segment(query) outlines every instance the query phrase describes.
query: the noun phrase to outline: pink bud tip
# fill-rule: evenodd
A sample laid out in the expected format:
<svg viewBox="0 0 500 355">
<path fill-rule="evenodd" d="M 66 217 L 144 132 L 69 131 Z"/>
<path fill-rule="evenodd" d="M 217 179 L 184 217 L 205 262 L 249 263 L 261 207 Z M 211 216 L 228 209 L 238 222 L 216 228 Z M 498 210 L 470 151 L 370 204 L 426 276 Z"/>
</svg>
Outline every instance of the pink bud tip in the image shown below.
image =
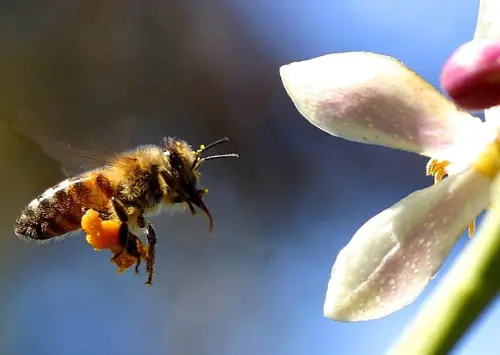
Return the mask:
<svg viewBox="0 0 500 355">
<path fill-rule="evenodd" d="M 449 58 L 444 65 L 442 69 L 440 80 L 442 87 L 456 103 L 456 104 L 464 109 L 471 110 L 477 110 L 486 109 L 495 106 L 500 105 L 500 40 L 482 39 L 468 42 L 459 47 Z"/>
</svg>

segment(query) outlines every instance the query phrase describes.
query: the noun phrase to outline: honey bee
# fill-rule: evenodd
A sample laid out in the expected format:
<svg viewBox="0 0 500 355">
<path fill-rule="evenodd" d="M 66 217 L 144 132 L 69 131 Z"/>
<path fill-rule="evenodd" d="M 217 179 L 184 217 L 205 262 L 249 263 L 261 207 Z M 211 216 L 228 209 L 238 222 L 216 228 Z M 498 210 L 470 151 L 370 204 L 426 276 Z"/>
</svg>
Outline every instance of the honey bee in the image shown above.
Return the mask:
<svg viewBox="0 0 500 355">
<path fill-rule="evenodd" d="M 239 158 L 238 154 L 233 153 L 207 156 L 203 157 L 203 153 L 219 144 L 229 141 L 227 137 L 194 150 L 184 141 L 173 138 L 165 138 L 162 145 L 145 145 L 119 154 L 106 165 L 67 179 L 48 189 L 28 204 L 16 220 L 14 228 L 15 234 L 22 239 L 35 240 L 42 242 L 61 237 L 81 229 L 82 216 L 90 209 L 97 211 L 103 220 L 116 220 L 120 222 L 119 238 L 121 249 L 113 256 L 112 261 L 117 259 L 124 251 L 137 256 L 139 264 L 141 255 L 134 250 L 137 237 L 131 232 L 137 230 L 144 231 L 147 244 L 146 263 L 147 277 L 146 284 L 151 285 L 154 269 L 156 236 L 155 227 L 145 218 L 158 214 L 166 207 L 181 204 L 186 204 L 193 215 L 198 207 L 209 219 L 209 234 L 213 228 L 213 219 L 202 198 L 209 190 L 199 187 L 200 174 L 199 170 L 201 165 L 208 160 L 227 158 Z M 128 245 L 131 240 L 135 245 Z"/>
</svg>

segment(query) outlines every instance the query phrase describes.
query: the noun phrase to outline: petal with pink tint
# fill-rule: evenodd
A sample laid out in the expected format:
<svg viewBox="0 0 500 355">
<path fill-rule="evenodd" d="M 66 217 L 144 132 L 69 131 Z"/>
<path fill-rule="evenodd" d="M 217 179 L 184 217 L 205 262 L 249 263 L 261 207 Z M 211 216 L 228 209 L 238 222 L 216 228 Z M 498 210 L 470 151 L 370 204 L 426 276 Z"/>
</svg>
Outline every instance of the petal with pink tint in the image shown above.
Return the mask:
<svg viewBox="0 0 500 355">
<path fill-rule="evenodd" d="M 368 221 L 357 231 L 351 240 L 338 255 L 332 269 L 324 305 L 324 313 L 326 317 L 345 322 L 372 320 L 386 316 L 410 304 L 424 289 L 440 268 L 458 238 L 472 220 L 482 212 L 489 200 L 491 181 L 473 169 L 468 169 L 458 175 L 452 176 L 433 186 L 413 193 Z"/>
<path fill-rule="evenodd" d="M 347 52 L 330 54 L 315 58 L 282 66 L 280 72 L 285 89 L 300 113 L 314 125 L 330 134 L 352 141 L 395 148 L 441 159 L 451 160 L 460 159 L 462 152 L 457 152 L 457 147 L 469 146 L 485 139 L 486 131 L 483 127 L 480 120 L 463 111 L 457 110 L 456 106 L 417 74 L 392 57 L 366 52 Z"/>
<path fill-rule="evenodd" d="M 500 106 L 496 106 L 485 110 L 484 113 L 486 123 L 490 125 L 493 129 L 497 129 L 497 131 L 500 127 Z"/>
<path fill-rule="evenodd" d="M 449 58 L 444 65 L 441 74 L 441 86 L 460 107 L 471 110 L 475 110 L 486 109 L 500 104 L 500 40 L 496 39 L 476 39 L 460 46 Z"/>
</svg>

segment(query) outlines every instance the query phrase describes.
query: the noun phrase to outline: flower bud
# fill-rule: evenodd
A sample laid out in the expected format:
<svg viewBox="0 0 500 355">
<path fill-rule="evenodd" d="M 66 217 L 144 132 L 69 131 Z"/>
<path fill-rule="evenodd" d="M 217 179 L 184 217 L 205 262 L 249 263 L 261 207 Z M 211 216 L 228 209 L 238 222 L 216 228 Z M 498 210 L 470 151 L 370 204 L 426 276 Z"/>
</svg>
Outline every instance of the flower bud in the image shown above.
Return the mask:
<svg viewBox="0 0 500 355">
<path fill-rule="evenodd" d="M 442 87 L 456 103 L 460 107 L 470 110 L 480 110 L 489 108 L 500 104 L 500 40 L 486 39 L 477 39 L 464 44 L 454 51 L 444 65 L 442 69 L 440 80 Z"/>
</svg>

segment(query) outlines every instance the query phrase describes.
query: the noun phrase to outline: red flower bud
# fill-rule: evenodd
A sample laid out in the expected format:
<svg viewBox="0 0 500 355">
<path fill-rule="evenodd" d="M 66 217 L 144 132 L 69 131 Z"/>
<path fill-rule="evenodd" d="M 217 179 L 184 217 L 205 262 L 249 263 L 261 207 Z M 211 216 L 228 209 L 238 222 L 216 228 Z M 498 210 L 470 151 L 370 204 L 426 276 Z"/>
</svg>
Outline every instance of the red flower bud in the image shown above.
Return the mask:
<svg viewBox="0 0 500 355">
<path fill-rule="evenodd" d="M 500 41 L 491 39 L 482 39 L 468 42 L 459 47 L 449 58 L 444 65 L 441 74 L 440 82 L 442 87 L 456 103 L 459 107 L 470 110 L 477 110 L 486 109 L 495 106 L 500 105 Z"/>
</svg>

